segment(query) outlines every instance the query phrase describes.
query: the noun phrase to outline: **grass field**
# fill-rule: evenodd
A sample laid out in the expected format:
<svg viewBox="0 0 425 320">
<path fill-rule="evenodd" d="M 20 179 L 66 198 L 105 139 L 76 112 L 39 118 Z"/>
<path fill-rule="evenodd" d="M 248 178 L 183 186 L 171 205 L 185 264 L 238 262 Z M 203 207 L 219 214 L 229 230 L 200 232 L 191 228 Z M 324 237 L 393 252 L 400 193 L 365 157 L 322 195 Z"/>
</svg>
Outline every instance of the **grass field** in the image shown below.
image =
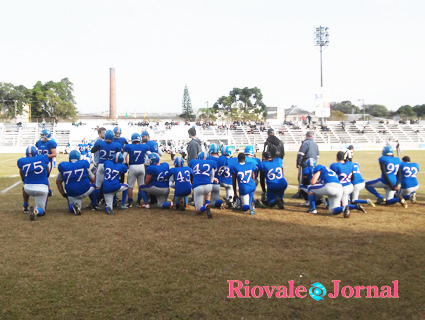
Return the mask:
<svg viewBox="0 0 425 320">
<path fill-rule="evenodd" d="M 311 215 L 299 206 L 301 200 L 289 198 L 296 192 L 295 151 L 286 155 L 284 162 L 285 176 L 291 186 L 287 189 L 285 210 L 271 209 L 257 209 L 254 217 L 237 212 L 213 210 L 214 219 L 195 215 L 193 206 L 183 213 L 156 209 L 140 209 L 116 210 L 117 216 L 108 216 L 101 212 L 83 211 L 83 216 L 73 216 L 67 213 L 66 202 L 56 190 L 53 176 L 51 182 L 55 194 L 49 201 L 46 216 L 31 222 L 22 212 L 21 184 L 1 193 L 0 228 L 0 319 L 158 319 L 258 319 L 313 319 L 356 318 L 379 319 L 425 319 L 424 285 L 425 281 L 425 192 L 420 188 L 417 203 L 405 209 L 398 205 L 391 206 L 366 207 L 367 213 L 353 211 L 349 219 L 338 216 L 329 216 L 324 208 L 319 208 L 319 214 Z M 333 292 L 332 280 L 341 280 L 341 286 L 392 285 L 392 281 L 399 280 L 399 299 L 388 299 L 346 298 L 314 300 L 307 294 L 307 298 L 283 299 L 273 298 L 228 299 L 229 288 L 227 280 L 249 280 L 251 286 L 287 286 L 290 280 L 309 289 L 313 283 L 320 282 L 329 292 Z M 21 155 L 4 153 L 0 158 L 0 193 L 19 181 L 16 161 Z M 380 152 L 355 152 L 355 161 L 359 163 L 365 180 L 379 177 L 378 159 Z M 425 169 L 424 151 L 412 151 L 403 153 Z M 323 152 L 319 163 L 329 166 L 334 160 L 336 152 Z M 425 176 L 422 171 L 418 176 L 421 185 L 425 185 Z M 361 198 L 367 198 L 367 192 L 361 192 Z M 62 154 L 58 160 L 68 160 Z M 52 175 L 58 174 L 55 168 Z"/>
</svg>

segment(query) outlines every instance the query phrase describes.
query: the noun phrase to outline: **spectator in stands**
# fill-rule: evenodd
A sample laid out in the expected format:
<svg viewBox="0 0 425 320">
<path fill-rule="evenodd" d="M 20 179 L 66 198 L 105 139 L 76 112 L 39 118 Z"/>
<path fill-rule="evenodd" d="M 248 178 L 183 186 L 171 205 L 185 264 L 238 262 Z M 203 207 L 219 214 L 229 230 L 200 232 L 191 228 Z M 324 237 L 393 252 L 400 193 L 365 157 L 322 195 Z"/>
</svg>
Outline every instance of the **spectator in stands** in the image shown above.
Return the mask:
<svg viewBox="0 0 425 320">
<path fill-rule="evenodd" d="M 309 130 L 306 134 L 306 139 L 302 143 L 297 156 L 296 165 L 298 169 L 298 177 L 299 187 L 301 184 L 302 174 L 302 170 L 307 167 L 307 161 L 310 157 L 317 161 L 317 159 L 319 156 L 319 151 L 317 143 L 313 141 L 314 132 Z M 299 198 L 299 190 L 292 198 Z"/>
<path fill-rule="evenodd" d="M 399 140 L 396 141 L 396 145 L 397 157 L 399 157 L 400 159 L 401 155 L 401 151 L 402 153 L 400 145 Z"/>
<path fill-rule="evenodd" d="M 196 137 L 196 129 L 193 127 L 188 130 L 190 141 L 187 148 L 187 158 L 188 156 L 187 163 L 188 163 L 192 160 L 197 158 L 198 154 L 202 151 L 202 144 L 200 140 Z"/>
<path fill-rule="evenodd" d="M 307 117 L 308 124 L 312 123 L 311 122 L 311 117 L 309 113 Z"/>
</svg>

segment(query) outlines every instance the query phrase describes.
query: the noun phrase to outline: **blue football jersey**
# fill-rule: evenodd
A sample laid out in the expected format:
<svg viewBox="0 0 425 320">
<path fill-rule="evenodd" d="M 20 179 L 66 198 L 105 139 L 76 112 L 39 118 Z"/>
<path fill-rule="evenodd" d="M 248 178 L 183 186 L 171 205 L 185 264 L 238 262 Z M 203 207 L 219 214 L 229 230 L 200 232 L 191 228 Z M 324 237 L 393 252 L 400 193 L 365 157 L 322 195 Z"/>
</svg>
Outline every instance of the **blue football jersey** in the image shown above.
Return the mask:
<svg viewBox="0 0 425 320">
<path fill-rule="evenodd" d="M 79 144 L 78 146 L 80 150 L 81 155 L 83 155 L 87 154 L 88 150 L 88 144 L 82 143 L 83 144 Z"/>
<path fill-rule="evenodd" d="M 120 137 L 118 138 L 114 138 L 113 141 L 114 142 L 119 144 L 122 150 L 123 148 L 124 150 L 125 145 L 127 145 L 128 144 L 127 139 L 124 138 L 124 137 Z"/>
<path fill-rule="evenodd" d="M 179 167 L 171 168 L 168 173 L 167 178 L 171 177 L 169 176 L 174 176 L 175 186 L 175 196 L 178 197 L 185 196 L 191 193 L 192 187 L 190 180 L 190 176 L 192 173 L 192 171 L 190 167 L 185 166 L 183 167 Z"/>
<path fill-rule="evenodd" d="M 146 174 L 148 175 L 152 175 L 151 182 L 151 184 L 157 187 L 162 188 L 168 188 L 169 186 L 169 178 L 168 180 L 169 167 L 168 163 L 162 162 L 164 163 L 162 163 L 158 165 L 149 165 L 146 169 Z"/>
<path fill-rule="evenodd" d="M 273 159 L 273 161 L 265 161 L 261 162 L 259 166 L 259 170 L 263 171 L 265 175 L 267 185 L 277 185 L 286 179 L 283 176 L 282 159 L 278 157 L 278 158 Z"/>
<path fill-rule="evenodd" d="M 331 164 L 330 169 L 336 173 L 340 182 L 343 186 L 347 186 L 351 184 L 352 177 L 354 169 L 353 164 L 353 163 L 349 161 L 345 163 L 342 163 L 339 162 Z"/>
<path fill-rule="evenodd" d="M 157 142 L 153 140 L 150 140 L 145 143 L 148 147 L 149 145 L 149 151 L 154 153 L 158 153 L 158 144 Z"/>
<path fill-rule="evenodd" d="M 238 163 L 238 159 L 233 157 L 229 158 L 225 156 L 220 156 L 219 164 L 220 166 L 218 168 L 221 178 L 220 180 L 222 184 L 232 185 L 232 175 L 230 171 L 230 166 Z"/>
<path fill-rule="evenodd" d="M 127 144 L 124 148 L 124 152 L 127 152 L 129 155 L 129 165 L 138 164 L 143 164 L 145 159 L 145 155 L 146 151 L 149 151 L 149 147 L 145 144 L 139 144 L 141 143 L 136 144 L 132 143 L 133 144 Z"/>
<path fill-rule="evenodd" d="M 95 144 L 92 149 L 93 153 L 99 150 L 99 164 L 103 164 L 104 163 L 108 160 L 113 160 L 114 154 L 121 151 L 121 148 L 119 144 L 114 142 L 109 143 L 103 140 L 97 140 Z"/>
<path fill-rule="evenodd" d="M 220 157 L 215 157 L 210 155 L 210 156 L 207 157 L 207 160 L 213 161 L 217 164 L 216 165 L 217 170 L 215 170 L 215 173 L 214 177 L 218 179 L 218 182 L 216 183 L 212 183 L 215 184 L 220 184 L 221 180 L 221 178 L 219 172 L 219 163 Z"/>
<path fill-rule="evenodd" d="M 336 183 L 340 184 L 340 182 L 336 173 L 332 170 L 322 165 L 317 165 L 313 170 L 313 175 L 317 172 L 321 171 L 320 172 L 320 177 L 318 181 L 319 184 Z"/>
<path fill-rule="evenodd" d="M 255 172 L 257 167 L 253 161 L 248 162 L 232 164 L 230 168 L 230 172 L 237 175 L 237 179 L 239 188 L 240 195 L 245 195 L 255 191 L 256 187 L 255 183 L 252 176 Z"/>
<path fill-rule="evenodd" d="M 402 189 L 410 188 L 418 186 L 417 174 L 419 173 L 419 166 L 417 163 L 401 162 L 400 169 L 402 173 L 401 186 Z"/>
<path fill-rule="evenodd" d="M 354 167 L 353 174 L 354 179 L 353 183 L 354 185 L 359 184 L 365 182 L 361 174 L 359 165 L 357 163 L 353 163 L 353 169 Z"/>
<path fill-rule="evenodd" d="M 28 157 L 20 158 L 17 163 L 18 167 L 22 170 L 24 177 L 24 184 L 42 184 L 49 185 L 47 174 L 47 169 L 49 162 L 49 160 L 46 154 L 42 154 L 35 157 Z"/>
<path fill-rule="evenodd" d="M 247 156 L 246 155 L 245 161 L 248 162 L 252 162 L 256 165 L 256 169 L 255 172 L 257 173 L 259 169 L 260 164 L 262 163 L 260 159 L 258 158 L 251 158 Z"/>
<path fill-rule="evenodd" d="M 397 181 L 397 174 L 400 167 L 401 161 L 399 158 L 390 156 L 381 156 L 379 159 L 379 164 L 384 163 L 385 165 L 386 171 L 389 178 L 392 184 L 395 185 Z M 381 175 L 381 180 L 383 183 L 387 183 L 386 182 L 383 175 Z"/>
<path fill-rule="evenodd" d="M 75 162 L 63 162 L 59 164 L 58 169 L 62 176 L 64 182 L 64 186 L 67 194 L 72 197 L 76 197 L 82 195 L 90 189 L 90 182 L 88 174 L 88 170 L 91 165 L 85 160 L 80 160 Z"/>
<path fill-rule="evenodd" d="M 193 178 L 193 188 L 195 188 L 201 185 L 206 185 L 211 184 L 211 179 L 210 177 L 212 170 L 217 168 L 217 163 L 214 161 L 208 160 L 204 160 L 194 159 L 190 161 L 189 166 L 192 170 Z"/>
<path fill-rule="evenodd" d="M 40 141 L 37 141 L 35 146 L 37 147 L 39 155 L 41 154 L 45 154 L 48 155 L 52 154 L 51 149 L 53 149 L 57 148 L 57 144 L 56 142 L 51 140 L 46 140 L 48 141 L 44 142 L 42 140 L 38 140 Z M 53 161 L 53 157 L 48 160 Z"/>
<path fill-rule="evenodd" d="M 104 164 L 104 173 L 103 190 L 104 194 L 110 193 L 118 191 L 121 187 L 121 183 L 119 181 L 121 173 L 122 174 L 127 172 L 127 166 L 123 164 L 119 163 L 115 163 L 111 160 L 107 160 Z"/>
<path fill-rule="evenodd" d="M 310 181 L 311 181 L 313 174 L 314 167 L 307 167 L 302 170 L 302 174 L 303 176 L 307 176 L 308 178 L 308 182 L 307 186 L 310 185 Z"/>
</svg>

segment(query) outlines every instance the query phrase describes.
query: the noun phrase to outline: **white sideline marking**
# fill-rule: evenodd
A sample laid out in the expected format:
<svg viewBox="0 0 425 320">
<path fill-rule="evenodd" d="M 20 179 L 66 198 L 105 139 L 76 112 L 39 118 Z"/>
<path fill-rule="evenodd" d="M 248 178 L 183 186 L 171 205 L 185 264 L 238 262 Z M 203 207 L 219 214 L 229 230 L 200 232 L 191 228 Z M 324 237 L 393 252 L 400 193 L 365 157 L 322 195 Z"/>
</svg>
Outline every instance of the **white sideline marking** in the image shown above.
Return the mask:
<svg viewBox="0 0 425 320">
<path fill-rule="evenodd" d="M 12 159 L 8 159 L 0 161 L 0 163 L 12 160 L 17 160 L 20 158 L 10 158 Z"/>
<path fill-rule="evenodd" d="M 20 181 L 18 181 L 11 186 L 0 192 L 1 193 L 5 193 L 16 186 L 22 182 Z"/>
</svg>

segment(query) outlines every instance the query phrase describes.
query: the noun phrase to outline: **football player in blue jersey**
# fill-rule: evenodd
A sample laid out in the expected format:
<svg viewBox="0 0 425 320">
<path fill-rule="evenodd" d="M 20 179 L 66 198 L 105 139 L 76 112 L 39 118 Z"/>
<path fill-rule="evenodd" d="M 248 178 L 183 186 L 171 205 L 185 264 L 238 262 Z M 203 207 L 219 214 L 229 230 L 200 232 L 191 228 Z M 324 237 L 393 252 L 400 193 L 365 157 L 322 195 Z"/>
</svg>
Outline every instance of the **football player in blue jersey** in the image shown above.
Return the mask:
<svg viewBox="0 0 425 320">
<path fill-rule="evenodd" d="M 344 214 L 344 218 L 349 218 L 350 213 L 349 206 L 340 206 L 341 201 L 343 193 L 343 189 L 341 184 L 335 172 L 328 168 L 322 165 L 317 165 L 313 170 L 313 175 L 310 182 L 310 186 L 308 188 L 308 194 L 310 205 L 310 209 L 306 212 L 315 214 L 317 213 L 316 206 L 316 195 L 321 196 L 328 196 L 329 205 L 329 213 L 332 215 L 337 215 L 343 212 Z"/>
<path fill-rule="evenodd" d="M 330 169 L 336 173 L 341 184 L 343 188 L 343 193 L 341 201 L 342 206 L 347 206 L 351 209 L 356 209 L 366 213 L 365 209 L 364 209 L 359 202 L 355 205 L 349 205 L 349 198 L 353 191 L 353 186 L 352 182 L 354 179 L 353 170 L 354 172 L 354 167 L 352 161 L 345 161 L 345 155 L 343 151 L 338 151 L 336 158 L 337 162 L 330 165 Z"/>
<path fill-rule="evenodd" d="M 310 184 L 311 179 L 313 175 L 313 171 L 315 166 L 316 166 L 316 160 L 313 158 L 309 158 L 306 162 L 306 166 L 302 171 L 302 182 L 300 186 L 300 194 L 304 199 L 305 201 L 306 202 L 300 205 L 304 206 L 309 206 L 308 193 L 308 187 Z M 320 195 L 316 195 L 316 206 L 318 202 L 319 201 L 320 201 L 322 197 Z"/>
<path fill-rule="evenodd" d="M 40 136 L 40 140 L 36 142 L 36 146 L 38 150 L 39 154 L 45 154 L 48 156 L 49 162 L 49 172 L 51 172 L 53 165 L 53 160 L 57 155 L 57 150 L 56 152 L 57 144 L 55 141 L 51 139 L 52 135 L 50 130 L 44 129 L 43 131 L 42 129 Z M 50 187 L 50 181 L 49 183 L 49 196 L 53 195 L 52 191 Z"/>
<path fill-rule="evenodd" d="M 81 160 L 85 159 L 88 149 L 88 143 L 87 145 L 85 138 L 84 140 L 83 138 L 82 143 L 78 144 L 79 149 L 81 158 L 80 160 Z"/>
<path fill-rule="evenodd" d="M 121 147 L 121 150 L 124 150 L 124 148 L 128 143 L 126 138 L 122 137 L 121 138 L 122 130 L 120 127 L 114 127 L 113 131 L 114 135 L 114 137 L 113 142 L 114 142 L 118 143 Z"/>
<path fill-rule="evenodd" d="M 159 208 L 170 209 L 173 204 L 172 202 L 166 202 L 169 194 L 169 179 L 168 181 L 169 166 L 167 162 L 160 163 L 160 156 L 156 153 L 150 153 L 148 156 L 149 161 L 149 165 L 146 169 L 146 175 L 144 185 L 139 186 L 139 197 L 143 198 L 144 202 L 141 206 L 143 208 L 150 208 L 148 199 L 147 194 L 156 196 L 157 200 L 157 205 Z"/>
<path fill-rule="evenodd" d="M 400 166 L 400 170 L 402 175 L 401 180 L 401 188 L 399 193 L 399 197 L 401 197 L 407 200 L 411 199 L 411 203 L 416 203 L 416 192 L 419 188 L 419 184 L 417 179 L 417 175 L 419 172 L 419 164 L 411 162 L 410 157 L 406 156 L 402 158 L 402 162 Z"/>
<path fill-rule="evenodd" d="M 93 154 L 99 150 L 99 162 L 97 166 L 96 179 L 96 189 L 93 193 L 93 196 L 96 201 L 98 201 L 99 193 L 100 193 L 100 189 L 104 180 L 104 163 L 108 160 L 113 160 L 116 153 L 119 153 L 121 150 L 121 146 L 117 143 L 113 142 L 114 134 L 111 130 L 107 130 L 104 136 L 105 140 L 97 140 L 92 149 Z M 92 210 L 96 210 L 97 208 L 92 206 Z"/>
<path fill-rule="evenodd" d="M 253 215 L 255 214 L 255 203 L 253 199 L 254 193 L 256 188 L 255 181 L 255 173 L 257 169 L 257 165 L 252 161 L 246 161 L 244 153 L 238 153 L 238 163 L 230 165 L 230 171 L 232 174 L 233 185 L 235 197 L 237 195 L 236 188 L 236 182 L 238 182 L 240 199 L 241 201 L 242 210 L 246 211 L 250 210 L 250 214 Z"/>
<path fill-rule="evenodd" d="M 224 206 L 223 200 L 220 199 L 220 184 L 219 163 L 219 148 L 218 144 L 214 143 L 210 144 L 209 153 L 210 154 L 207 158 L 207 160 L 214 161 L 216 164 L 215 177 L 212 188 L 211 197 L 211 202 L 215 208 L 219 208 L 223 210 Z"/>
<path fill-rule="evenodd" d="M 20 158 L 17 162 L 21 178 L 24 183 L 23 188 L 23 213 L 30 213 L 30 220 L 34 222 L 36 215 L 41 216 L 45 214 L 49 190 L 48 187 L 49 183 L 48 179 L 50 172 L 48 155 L 43 153 L 41 155 L 35 146 L 29 146 L 26 150 L 26 157 Z M 35 197 L 35 207 L 33 206 L 29 207 L 29 197 L 31 196 Z"/>
<path fill-rule="evenodd" d="M 150 150 L 149 150 L 150 152 L 148 153 L 156 153 L 161 157 L 163 153 L 162 152 L 158 147 L 158 143 L 155 141 L 150 139 L 149 133 L 147 131 L 143 131 L 141 135 L 142 139 L 142 142 L 149 146 Z M 147 163 L 145 164 L 149 165 L 148 157 L 145 158 L 147 159 L 145 159 Z"/>
<path fill-rule="evenodd" d="M 233 163 L 237 164 L 237 158 L 232 158 L 232 150 L 230 146 L 223 146 L 221 150 L 222 155 L 219 158 L 217 165 L 217 169 L 219 173 L 220 177 L 220 186 L 224 188 L 226 193 L 226 203 L 228 208 L 231 208 L 234 197 L 233 184 L 232 179 L 232 175 L 230 172 L 230 167 Z"/>
<path fill-rule="evenodd" d="M 259 170 L 263 172 L 265 176 L 267 185 L 267 202 L 270 207 L 277 205 L 279 209 L 284 209 L 284 205 L 283 201 L 284 193 L 288 185 L 286 180 L 283 175 L 282 159 L 279 157 L 273 159 L 270 152 L 266 151 L 263 154 L 264 161 L 259 164 Z"/>
<path fill-rule="evenodd" d="M 113 201 L 115 196 L 117 192 L 122 192 L 121 209 L 125 209 L 125 203 L 128 192 L 128 185 L 119 182 L 119 176 L 127 171 L 127 166 L 123 164 L 124 160 L 123 154 L 116 152 L 113 157 L 113 160 L 109 160 L 105 161 L 104 166 L 104 176 L 103 189 L 106 208 L 105 206 L 106 213 L 111 215 L 115 214 L 113 211 Z"/>
<path fill-rule="evenodd" d="M 353 176 L 354 178 L 352 182 L 353 184 L 353 191 L 351 197 L 351 203 L 354 204 L 360 203 L 361 204 L 367 204 L 373 206 L 371 207 L 375 207 L 375 204 L 370 200 L 372 199 L 367 199 L 365 200 L 359 199 L 359 194 L 361 190 L 365 188 L 365 182 L 362 176 L 360 171 L 360 167 L 357 163 L 353 163 L 353 168 L 354 168 L 353 172 Z"/>
<path fill-rule="evenodd" d="M 149 151 L 149 147 L 145 144 L 141 144 L 141 138 L 138 133 L 134 133 L 131 137 L 132 144 L 127 144 L 124 148 L 124 157 L 129 165 L 129 169 L 128 174 L 127 183 L 129 187 L 128 200 L 127 208 L 132 208 L 133 196 L 133 191 L 136 179 L 139 187 L 144 184 L 145 174 L 145 167 L 144 163 L 145 159 L 145 152 Z M 129 160 L 127 161 L 128 156 Z"/>
<path fill-rule="evenodd" d="M 379 159 L 380 168 L 382 173 L 381 178 L 376 179 L 372 180 L 366 182 L 366 189 L 371 193 L 376 196 L 378 200 L 378 204 L 386 203 L 387 204 L 393 204 L 399 202 L 403 207 L 407 208 L 407 203 L 404 198 L 399 199 L 394 197 L 395 192 L 398 190 L 398 186 L 400 183 L 402 175 L 400 169 L 401 161 L 398 157 L 393 157 L 393 150 L 391 146 L 388 145 L 383 148 L 382 155 Z M 384 188 L 385 192 L 385 198 L 376 191 L 375 188 Z"/>
<path fill-rule="evenodd" d="M 180 211 L 184 211 L 188 202 L 188 197 L 192 191 L 192 187 L 190 179 L 192 172 L 191 168 L 184 166 L 184 159 L 178 155 L 174 160 L 175 167 L 170 169 L 167 176 L 169 179 L 169 186 L 175 189 L 174 197 L 174 201 L 176 209 L 180 209 Z"/>
<path fill-rule="evenodd" d="M 253 161 L 256 166 L 255 177 L 255 184 L 258 185 L 258 178 L 259 166 L 261 162 L 261 160 L 260 159 L 255 157 L 254 147 L 252 146 L 246 146 L 244 150 L 245 158 L 246 161 Z"/>
<path fill-rule="evenodd" d="M 80 153 L 76 150 L 72 150 L 69 155 L 69 162 L 61 162 L 58 167 L 59 172 L 56 181 L 58 189 L 62 196 L 68 200 L 68 207 L 70 212 L 76 215 L 81 215 L 81 205 L 82 199 L 90 196 L 95 189 L 93 173 L 89 170 L 90 164 L 85 160 L 80 160 Z"/>
<path fill-rule="evenodd" d="M 210 199 L 212 190 L 213 182 L 217 182 L 214 176 L 217 169 L 217 164 L 215 161 L 207 160 L 207 152 L 200 152 L 197 159 L 192 159 L 189 164 L 189 166 L 192 170 L 193 180 L 193 194 L 196 213 L 200 215 L 205 212 L 206 212 L 208 218 L 211 219 L 212 215 L 210 208 Z"/>
</svg>

